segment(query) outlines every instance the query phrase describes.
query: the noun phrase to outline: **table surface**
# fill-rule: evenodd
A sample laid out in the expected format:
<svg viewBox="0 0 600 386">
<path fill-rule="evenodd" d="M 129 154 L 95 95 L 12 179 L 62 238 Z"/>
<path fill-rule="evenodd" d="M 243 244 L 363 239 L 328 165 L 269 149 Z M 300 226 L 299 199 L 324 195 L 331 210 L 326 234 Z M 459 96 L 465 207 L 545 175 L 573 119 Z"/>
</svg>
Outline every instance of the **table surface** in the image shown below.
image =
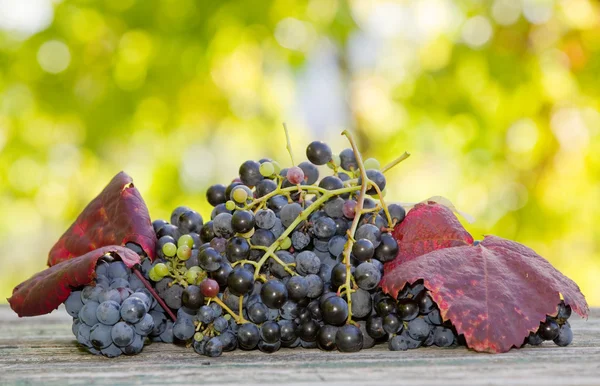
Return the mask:
<svg viewBox="0 0 600 386">
<path fill-rule="evenodd" d="M 476 353 L 463 348 L 446 349 L 424 348 L 402 352 L 390 352 L 385 345 L 351 354 L 302 349 L 283 349 L 273 354 L 237 350 L 216 358 L 209 358 L 195 354 L 192 349 L 170 344 L 154 343 L 144 348 L 140 355 L 110 359 L 90 354 L 79 348 L 71 332 L 71 319 L 62 308 L 46 316 L 19 319 L 7 306 L 0 306 L 0 385 L 25 384 L 63 385 L 68 384 L 151 384 L 286 385 L 314 384 L 339 385 L 378 385 L 404 384 L 417 385 L 600 385 L 600 309 L 594 309 L 587 321 L 574 316 L 571 322 L 574 333 L 574 343 L 564 349 L 547 342 L 539 347 L 529 347 L 495 355 Z"/>
</svg>

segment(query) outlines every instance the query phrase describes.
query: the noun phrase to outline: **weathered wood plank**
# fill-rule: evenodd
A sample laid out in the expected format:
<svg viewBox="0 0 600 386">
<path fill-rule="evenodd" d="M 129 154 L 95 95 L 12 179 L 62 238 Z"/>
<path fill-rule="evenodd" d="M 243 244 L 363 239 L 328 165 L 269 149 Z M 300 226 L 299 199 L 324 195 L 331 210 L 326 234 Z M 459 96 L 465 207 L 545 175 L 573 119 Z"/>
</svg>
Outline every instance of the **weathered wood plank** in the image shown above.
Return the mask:
<svg viewBox="0 0 600 386">
<path fill-rule="evenodd" d="M 600 385 L 600 310 L 594 310 L 588 321 L 573 318 L 574 344 L 562 349 L 551 343 L 495 355 L 474 353 L 462 348 L 452 349 L 425 348 L 406 352 L 391 352 L 384 346 L 351 354 L 321 352 L 317 350 L 285 349 L 270 355 L 257 352 L 234 351 L 217 358 L 207 358 L 196 354 L 190 349 L 168 344 L 151 344 L 138 356 L 109 359 L 89 354 L 78 347 L 71 333 L 71 319 L 62 309 L 46 316 L 20 319 L 5 306 L 0 306 L 0 385 L 23 384 L 61 385 L 68 384 L 189 384 L 250 385 L 283 384 L 290 385 L 327 383 L 327 385 L 367 385 L 416 384 L 439 385 Z"/>
</svg>

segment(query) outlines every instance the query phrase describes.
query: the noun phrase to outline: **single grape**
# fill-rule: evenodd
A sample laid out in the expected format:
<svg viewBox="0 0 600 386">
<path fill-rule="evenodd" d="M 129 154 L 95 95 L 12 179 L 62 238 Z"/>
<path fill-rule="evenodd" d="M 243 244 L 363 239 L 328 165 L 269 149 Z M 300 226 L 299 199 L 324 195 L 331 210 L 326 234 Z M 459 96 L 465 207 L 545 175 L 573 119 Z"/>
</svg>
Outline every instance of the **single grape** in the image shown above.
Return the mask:
<svg viewBox="0 0 600 386">
<path fill-rule="evenodd" d="M 354 236 L 356 240 L 361 239 L 366 239 L 370 240 L 374 247 L 376 248 L 380 245 L 381 241 L 381 231 L 375 225 L 371 224 L 363 224 L 358 227 Z"/>
<path fill-rule="evenodd" d="M 557 322 L 553 318 L 547 317 L 545 322 L 541 323 L 538 332 L 539 336 L 546 340 L 553 340 L 558 337 L 560 331 L 560 327 Z"/>
<path fill-rule="evenodd" d="M 97 310 L 99 303 L 95 301 L 89 301 L 84 304 L 80 311 L 78 315 L 80 321 L 91 327 L 98 323 L 97 314 Z"/>
<path fill-rule="evenodd" d="M 338 329 L 338 327 L 329 325 L 323 325 L 319 330 L 317 337 L 317 341 L 318 347 L 322 350 L 327 351 L 331 351 L 336 349 L 337 347 L 335 343 L 335 340 Z"/>
<path fill-rule="evenodd" d="M 287 181 L 292 184 L 295 185 L 301 184 L 304 180 L 304 174 L 303 170 L 299 167 L 297 166 L 293 166 L 287 170 L 287 174 L 286 175 Z"/>
<path fill-rule="evenodd" d="M 203 219 L 201 215 L 197 212 L 192 210 L 188 210 L 180 215 L 178 219 L 178 228 L 182 234 L 187 234 L 193 232 L 200 232 L 203 224 Z M 173 238 L 177 239 L 180 237 L 175 237 Z"/>
<path fill-rule="evenodd" d="M 208 272 L 212 272 L 217 270 L 221 267 L 222 258 L 221 254 L 211 247 L 208 247 L 201 251 L 198 256 L 199 266 L 203 269 Z"/>
<path fill-rule="evenodd" d="M 182 305 L 191 309 L 196 310 L 200 308 L 204 303 L 204 297 L 201 290 L 199 286 L 194 285 L 190 285 L 186 288 L 185 288 L 182 294 Z"/>
<path fill-rule="evenodd" d="M 262 285 L 260 292 L 261 299 L 266 306 L 272 309 L 278 309 L 287 301 L 288 297 L 288 293 L 285 285 L 280 281 L 276 279 L 271 279 Z"/>
<path fill-rule="evenodd" d="M 383 327 L 383 319 L 381 316 L 373 315 L 367 319 L 366 329 L 368 333 L 371 337 L 375 339 L 379 339 L 387 335 L 387 333 Z"/>
<path fill-rule="evenodd" d="M 432 311 L 436 308 L 436 305 L 426 290 L 424 290 L 419 293 L 415 298 L 415 300 L 419 306 L 419 310 L 420 314 L 427 314 Z"/>
<path fill-rule="evenodd" d="M 149 313 L 148 312 L 139 322 L 134 325 L 134 329 L 136 333 L 137 334 L 143 336 L 147 336 L 154 330 L 155 324 L 154 317 Z"/>
<path fill-rule="evenodd" d="M 313 227 L 313 232 L 315 236 L 324 239 L 328 239 L 335 235 L 336 231 L 336 226 L 335 222 L 332 218 L 328 217 L 321 217 L 314 222 Z"/>
<path fill-rule="evenodd" d="M 351 324 L 347 324 L 339 328 L 336 334 L 335 342 L 340 352 L 355 352 L 359 351 L 362 347 L 363 343 L 363 337 L 362 333 L 359 328 Z"/>
<path fill-rule="evenodd" d="M 383 317 L 383 329 L 389 334 L 397 334 L 403 327 L 402 321 L 399 319 L 397 315 L 393 313 L 389 313 Z"/>
<path fill-rule="evenodd" d="M 184 341 L 192 338 L 195 332 L 195 327 L 193 322 L 191 318 L 178 318 L 173 325 L 173 333 L 174 337 L 180 340 Z"/>
<path fill-rule="evenodd" d="M 213 337 L 208 341 L 204 347 L 204 354 L 209 357 L 217 357 L 222 355 L 223 349 L 223 344 L 221 340 L 217 337 Z"/>
<path fill-rule="evenodd" d="M 401 319 L 405 321 L 409 321 L 415 319 L 419 312 L 419 306 L 415 300 L 411 299 L 399 299 L 397 303 L 397 314 Z"/>
<path fill-rule="evenodd" d="M 261 164 L 260 165 L 259 170 L 261 175 L 265 177 L 269 177 L 273 175 L 275 173 L 275 169 L 274 165 L 270 162 L 265 162 Z"/>
<path fill-rule="evenodd" d="M 352 306 L 352 313 L 354 317 L 359 318 L 363 318 L 369 315 L 372 309 L 372 302 L 371 295 L 369 292 L 359 288 L 351 294 Z"/>
<path fill-rule="evenodd" d="M 178 227 L 179 227 L 179 217 L 184 213 L 191 210 L 189 207 L 185 206 L 180 206 L 176 208 L 175 208 L 172 213 L 170 217 L 170 223 Z"/>
<path fill-rule="evenodd" d="M 253 290 L 254 286 L 254 274 L 250 271 L 244 268 L 235 268 L 230 274 L 227 280 L 227 285 L 229 290 L 233 295 L 238 296 L 242 296 L 247 294 Z"/>
<path fill-rule="evenodd" d="M 353 244 L 352 253 L 357 260 L 364 262 L 372 258 L 375 252 L 374 246 L 370 240 L 366 239 L 359 239 Z"/>
<path fill-rule="evenodd" d="M 426 323 L 422 318 L 414 318 L 408 322 L 407 326 L 407 330 L 410 337 L 416 340 L 423 342 L 428 336 L 432 328 L 430 324 Z"/>
<path fill-rule="evenodd" d="M 215 280 L 211 279 L 204 279 L 200 284 L 200 288 L 205 298 L 209 298 L 217 296 L 219 292 L 219 285 Z"/>
<path fill-rule="evenodd" d="M 280 243 L 280 248 L 284 250 L 287 249 L 289 249 L 292 245 L 292 241 L 289 237 L 285 237 Z"/>
<path fill-rule="evenodd" d="M 319 271 L 321 263 L 320 260 L 314 252 L 310 251 L 303 251 L 298 254 L 295 259 L 296 263 L 296 270 L 300 275 L 305 276 L 309 274 L 317 274 Z"/>
<path fill-rule="evenodd" d="M 226 187 L 221 184 L 216 184 L 209 187 L 206 192 L 206 196 L 207 200 L 213 207 L 217 205 L 225 203 L 226 199 L 225 193 Z"/>
<path fill-rule="evenodd" d="M 433 325 L 441 325 L 443 322 L 439 309 L 435 309 L 426 315 L 424 319 L 429 323 Z"/>
<path fill-rule="evenodd" d="M 572 343 L 573 337 L 573 333 L 568 322 L 567 322 L 561 326 L 557 337 L 553 339 L 554 343 L 559 346 L 563 347 L 567 346 Z"/>
<path fill-rule="evenodd" d="M 308 293 L 308 283 L 305 277 L 301 276 L 293 276 L 289 278 L 286 284 L 287 289 L 289 298 L 294 301 L 298 301 L 306 297 Z"/>
<path fill-rule="evenodd" d="M 232 200 L 237 203 L 245 203 L 249 196 L 248 191 L 243 188 L 248 188 L 243 185 L 240 185 L 232 189 L 231 196 Z"/>
<path fill-rule="evenodd" d="M 260 339 L 260 333 L 259 329 L 255 324 L 249 323 L 245 323 L 239 326 L 237 337 L 238 341 L 239 347 L 246 350 L 252 350 L 257 346 Z"/>
<path fill-rule="evenodd" d="M 296 250 L 300 250 L 304 249 L 309 246 L 311 242 L 311 238 L 309 234 L 305 232 L 298 230 L 299 231 L 294 231 L 292 234 L 291 241 L 293 246 Z"/>
<path fill-rule="evenodd" d="M 395 224 L 399 224 L 400 223 L 404 220 L 406 213 L 405 209 L 400 205 L 398 204 L 392 204 L 388 205 L 388 211 L 392 220 Z M 383 216 L 384 214 L 383 210 L 379 213 Z"/>
<path fill-rule="evenodd" d="M 90 342 L 94 348 L 98 349 L 102 349 L 107 347 L 113 343 L 111 336 L 111 330 L 115 326 L 109 326 L 99 323 L 91 327 L 89 336 Z"/>
<path fill-rule="evenodd" d="M 309 342 L 315 342 L 317 337 L 318 332 L 320 327 L 316 322 L 310 319 L 299 325 L 296 329 L 295 332 L 298 337 L 304 341 Z"/>
<path fill-rule="evenodd" d="M 358 164 L 356 158 L 352 149 L 349 148 L 345 149 L 339 154 L 341 168 L 347 171 L 359 170 L 358 169 Z"/>
<path fill-rule="evenodd" d="M 347 319 L 349 314 L 348 305 L 345 300 L 338 296 L 331 296 L 324 301 L 321 306 L 321 311 L 323 316 L 323 320 L 328 324 L 339 326 L 345 323 Z"/>
<path fill-rule="evenodd" d="M 369 158 L 365 160 L 363 164 L 364 164 L 365 169 L 369 169 L 378 170 L 381 168 L 380 164 L 378 160 L 374 158 Z"/>
<path fill-rule="evenodd" d="M 234 231 L 232 225 L 232 214 L 228 213 L 220 213 L 214 218 L 213 223 L 213 228 L 214 234 L 218 237 L 229 238 L 234 235 Z"/>
<path fill-rule="evenodd" d="M 331 149 L 328 145 L 323 142 L 319 141 L 312 141 L 308 146 L 306 150 L 306 155 L 310 162 L 316 165 L 324 165 L 329 162 L 332 158 L 332 153 Z"/>
<path fill-rule="evenodd" d="M 269 311 L 268 307 L 264 304 L 260 302 L 256 302 L 249 306 L 247 310 L 248 318 L 251 322 L 258 324 L 265 323 L 268 319 L 268 315 Z"/>
<path fill-rule="evenodd" d="M 84 304 L 81 299 L 81 291 L 72 291 L 69 296 L 64 303 L 66 310 L 71 317 L 77 317 L 80 311 Z"/>
<path fill-rule="evenodd" d="M 103 324 L 111 326 L 117 323 L 120 319 L 120 304 L 114 301 L 108 301 L 100 303 L 96 309 L 96 316 L 98 321 Z"/>
<path fill-rule="evenodd" d="M 178 248 L 177 249 L 177 256 L 180 260 L 184 261 L 188 260 L 191 256 L 191 248 L 186 245 L 183 245 Z"/>
<path fill-rule="evenodd" d="M 228 242 L 226 248 L 225 254 L 229 262 L 233 263 L 237 261 L 247 259 L 250 253 L 251 249 L 250 245 L 246 239 L 241 237 L 232 237 Z"/>
<path fill-rule="evenodd" d="M 177 242 L 178 242 L 177 246 L 187 245 L 189 248 L 193 248 L 194 246 L 194 240 L 191 234 L 185 234 L 181 236 L 180 237 Z"/>
<path fill-rule="evenodd" d="M 129 345 L 121 348 L 121 350 L 124 354 L 129 355 L 134 355 L 139 354 L 142 350 L 144 346 L 144 340 L 141 335 L 137 334 L 136 334 L 132 343 Z"/>
<path fill-rule="evenodd" d="M 282 207 L 280 211 L 280 218 L 283 224 L 286 228 L 290 226 L 303 210 L 301 205 L 297 203 L 290 203 Z"/>
<path fill-rule="evenodd" d="M 112 327 L 110 334 L 111 334 L 112 342 L 116 345 L 120 347 L 124 347 L 129 345 L 133 343 L 135 336 L 135 332 L 133 327 L 127 323 L 122 321 L 123 322 L 119 322 Z"/>
<path fill-rule="evenodd" d="M 161 278 L 167 276 L 169 273 L 169 269 L 166 264 L 162 263 L 157 263 L 153 268 L 154 272 Z"/>
<path fill-rule="evenodd" d="M 343 205 L 342 210 L 345 217 L 349 219 L 353 219 L 355 217 L 355 213 L 357 202 L 353 200 L 346 200 Z"/>
<path fill-rule="evenodd" d="M 343 183 L 338 177 L 334 176 L 325 176 L 319 183 L 319 187 L 330 191 L 339 189 L 343 188 Z M 346 195 L 342 195 L 343 198 Z"/>
<path fill-rule="evenodd" d="M 240 166 L 239 173 L 242 183 L 248 186 L 254 186 L 258 184 L 264 178 L 260 172 L 260 163 L 253 161 L 249 160 L 246 161 Z"/>
<path fill-rule="evenodd" d="M 274 212 L 270 209 L 262 209 L 256 212 L 255 217 L 256 226 L 263 229 L 271 229 L 275 225 L 277 217 Z"/>
<path fill-rule="evenodd" d="M 210 242 L 215 236 L 214 231 L 214 225 L 213 221 L 209 221 L 203 226 L 199 234 L 200 236 L 200 240 L 204 243 Z"/>
<path fill-rule="evenodd" d="M 384 263 L 393 260 L 397 256 L 399 248 L 397 242 L 392 235 L 387 233 L 383 233 L 380 238 L 381 243 L 375 250 L 375 258 Z"/>
<path fill-rule="evenodd" d="M 434 344 L 439 347 L 449 347 L 454 343 L 455 339 L 454 333 L 450 329 L 443 327 L 439 326 L 435 327 L 434 338 Z M 410 322 L 409 325 L 410 327 Z M 410 330 L 409 333 L 410 335 Z"/>
<path fill-rule="evenodd" d="M 257 184 L 255 190 L 255 194 L 256 198 L 260 198 L 276 190 L 277 188 L 277 183 L 270 179 L 264 179 Z"/>
<path fill-rule="evenodd" d="M 140 299 L 136 297 L 129 297 L 122 302 L 120 310 L 121 318 L 125 321 L 131 323 L 136 323 L 140 321 L 144 316 L 148 310 L 145 302 Z"/>
<path fill-rule="evenodd" d="M 276 322 L 270 321 L 266 321 L 268 322 L 263 323 L 260 330 L 260 335 L 261 339 L 267 343 L 276 343 L 280 340 L 281 336 L 281 330 L 280 325 Z"/>
</svg>

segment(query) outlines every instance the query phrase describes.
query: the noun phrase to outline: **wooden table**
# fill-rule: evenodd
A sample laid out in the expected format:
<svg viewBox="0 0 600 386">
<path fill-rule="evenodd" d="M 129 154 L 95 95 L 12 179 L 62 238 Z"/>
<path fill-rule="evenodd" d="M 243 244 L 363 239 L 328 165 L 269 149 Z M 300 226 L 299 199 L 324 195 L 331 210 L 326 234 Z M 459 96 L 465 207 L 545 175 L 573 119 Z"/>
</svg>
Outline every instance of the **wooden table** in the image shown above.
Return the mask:
<svg viewBox="0 0 600 386">
<path fill-rule="evenodd" d="M 600 309 L 593 310 L 588 321 L 573 317 L 574 343 L 564 349 L 550 343 L 495 355 L 474 353 L 463 348 L 449 349 L 425 348 L 403 352 L 391 352 L 384 346 L 351 354 L 301 349 L 283 349 L 273 354 L 237 350 L 216 358 L 209 358 L 195 354 L 193 350 L 170 344 L 150 344 L 138 356 L 109 359 L 89 354 L 78 347 L 71 332 L 71 319 L 62 309 L 45 316 L 19 319 L 7 306 L 0 306 L 0 385 L 23 384 L 63 385 L 68 384 L 157 384 L 280 385 L 284 384 L 369 385 L 385 386 L 393 384 L 466 385 L 600 385 Z"/>
</svg>

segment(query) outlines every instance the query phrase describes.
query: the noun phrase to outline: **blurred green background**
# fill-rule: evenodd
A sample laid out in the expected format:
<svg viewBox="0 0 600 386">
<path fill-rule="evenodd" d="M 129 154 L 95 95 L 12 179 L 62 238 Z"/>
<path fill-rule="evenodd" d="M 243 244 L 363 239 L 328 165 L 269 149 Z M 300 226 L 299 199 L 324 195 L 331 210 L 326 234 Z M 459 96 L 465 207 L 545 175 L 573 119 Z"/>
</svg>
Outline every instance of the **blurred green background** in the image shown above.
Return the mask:
<svg viewBox="0 0 600 386">
<path fill-rule="evenodd" d="M 442 194 L 477 219 L 466 227 L 478 238 L 491 233 L 528 244 L 580 285 L 592 305 L 600 306 L 600 129 L 600 7 L 596 1 L 578 0 L 413 1 L 271 0 L 221 1 L 166 0 L 0 0 L 0 214 L 0 302 L 10 295 L 13 287 L 44 267 L 48 250 L 84 207 L 120 169 L 129 173 L 142 193 L 153 218 L 167 218 L 174 207 L 185 203 L 210 216 L 204 192 L 211 183 L 228 183 L 243 161 L 267 156 L 289 165 L 281 122 L 287 122 L 298 159 L 311 139 L 326 140 L 337 152 L 349 146 L 339 134 L 345 127 L 356 131 L 365 156 L 377 156 L 384 165 L 407 149 L 413 156 L 388 173 L 387 200 L 410 203 Z"/>
</svg>

